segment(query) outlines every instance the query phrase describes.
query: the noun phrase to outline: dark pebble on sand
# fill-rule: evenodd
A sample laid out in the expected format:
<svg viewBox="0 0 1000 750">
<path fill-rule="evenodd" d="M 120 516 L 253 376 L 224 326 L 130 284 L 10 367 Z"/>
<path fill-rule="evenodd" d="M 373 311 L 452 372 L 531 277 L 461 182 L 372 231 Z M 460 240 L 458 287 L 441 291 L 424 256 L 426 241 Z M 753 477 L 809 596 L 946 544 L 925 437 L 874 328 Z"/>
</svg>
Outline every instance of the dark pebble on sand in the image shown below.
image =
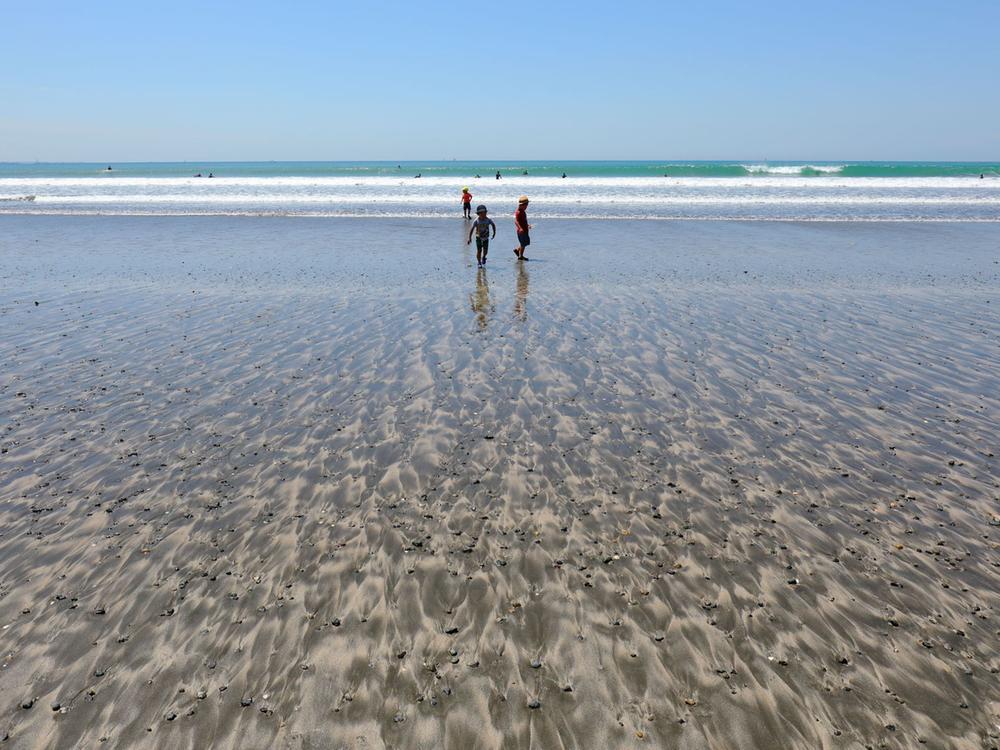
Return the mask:
<svg viewBox="0 0 1000 750">
<path fill-rule="evenodd" d="M 241 699 L 241 705 L 242 707 L 246 707 L 250 706 L 253 702 L 253 698 L 251 697 L 245 697 Z"/>
<path fill-rule="evenodd" d="M 541 704 L 540 700 L 536 698 L 532 698 L 528 703 L 528 707 L 532 709 L 536 709 L 540 708 Z"/>
<path fill-rule="evenodd" d="M 52 711 L 59 711 L 61 708 L 61 704 L 59 701 L 55 701 L 50 704 L 50 706 Z"/>
<path fill-rule="evenodd" d="M 334 618 L 331 623 L 334 627 L 339 627 L 341 626 L 341 622 L 340 618 Z"/>
<path fill-rule="evenodd" d="M 538 669 L 542 667 L 542 661 L 538 659 L 534 659 L 530 662 L 530 666 L 534 669 Z"/>
<path fill-rule="evenodd" d="M 456 634 L 459 630 L 459 628 L 455 626 L 451 626 L 444 630 L 445 634 L 446 634 L 452 635 L 450 634 Z"/>
<path fill-rule="evenodd" d="M 106 614 L 106 610 L 104 606 L 98 606 L 94 611 L 95 616 L 96 615 L 102 615 Z"/>
<path fill-rule="evenodd" d="M 164 716 L 165 720 L 168 721 L 173 721 L 176 719 L 177 715 L 176 713 L 171 711 L 172 712 L 167 712 Z"/>
<path fill-rule="evenodd" d="M 36 699 L 32 698 L 26 700 L 21 703 L 21 708 L 27 710 L 32 708 Z"/>
</svg>

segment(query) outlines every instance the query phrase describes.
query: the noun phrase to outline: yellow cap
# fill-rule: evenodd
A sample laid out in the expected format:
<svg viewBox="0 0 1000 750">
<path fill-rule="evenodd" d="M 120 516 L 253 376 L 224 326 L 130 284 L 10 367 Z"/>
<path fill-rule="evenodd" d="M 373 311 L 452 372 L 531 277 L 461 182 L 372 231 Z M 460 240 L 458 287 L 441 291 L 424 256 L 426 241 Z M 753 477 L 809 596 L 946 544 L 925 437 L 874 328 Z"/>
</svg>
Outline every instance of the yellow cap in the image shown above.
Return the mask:
<svg viewBox="0 0 1000 750">
<path fill-rule="evenodd" d="M 519 197 L 518 202 L 520 203 L 524 203 L 529 202 L 528 196 L 524 195 L 523 195 Z"/>
<path fill-rule="evenodd" d="M 468 192 L 469 188 L 466 186 L 462 188 L 463 193 L 464 192 Z"/>
</svg>

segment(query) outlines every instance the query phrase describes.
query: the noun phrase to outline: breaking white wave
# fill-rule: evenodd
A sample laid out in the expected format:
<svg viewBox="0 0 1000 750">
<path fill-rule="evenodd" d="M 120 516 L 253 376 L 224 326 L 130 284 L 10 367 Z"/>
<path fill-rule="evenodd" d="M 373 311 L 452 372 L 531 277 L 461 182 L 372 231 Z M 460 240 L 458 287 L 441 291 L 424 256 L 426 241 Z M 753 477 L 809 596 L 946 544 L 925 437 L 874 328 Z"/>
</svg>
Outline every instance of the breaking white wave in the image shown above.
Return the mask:
<svg viewBox="0 0 1000 750">
<path fill-rule="evenodd" d="M 650 218 L 747 218 L 839 220 L 959 220 L 1000 221 L 1000 179 L 971 179 L 967 177 L 843 177 L 833 173 L 821 179 L 810 180 L 782 172 L 772 172 L 760 177 L 660 177 L 638 176 L 576 177 L 527 176 L 473 180 L 442 176 L 419 178 L 393 176 L 157 177 L 0 177 L 0 213 L 212 214 L 371 215 L 458 216 L 461 187 L 470 186 L 475 204 L 486 203 L 494 215 L 511 214 L 521 193 L 530 195 L 533 216 L 591 216 Z"/>
</svg>

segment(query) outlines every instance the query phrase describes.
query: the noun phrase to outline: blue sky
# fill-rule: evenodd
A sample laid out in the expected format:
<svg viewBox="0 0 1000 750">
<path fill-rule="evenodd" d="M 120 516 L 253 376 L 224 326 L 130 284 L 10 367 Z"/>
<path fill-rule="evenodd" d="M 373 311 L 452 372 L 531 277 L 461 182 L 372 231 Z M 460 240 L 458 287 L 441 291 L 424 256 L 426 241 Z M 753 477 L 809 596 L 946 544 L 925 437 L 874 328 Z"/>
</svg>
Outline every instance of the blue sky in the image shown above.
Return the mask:
<svg viewBox="0 0 1000 750">
<path fill-rule="evenodd" d="M 613 2 L 499 3 L 425 0 L 419 3 L 257 2 L 20 2 L 6 1 L 0 15 L 0 160 L 70 161 L 312 159 L 764 159 L 1000 159 L 1000 2 Z"/>
</svg>

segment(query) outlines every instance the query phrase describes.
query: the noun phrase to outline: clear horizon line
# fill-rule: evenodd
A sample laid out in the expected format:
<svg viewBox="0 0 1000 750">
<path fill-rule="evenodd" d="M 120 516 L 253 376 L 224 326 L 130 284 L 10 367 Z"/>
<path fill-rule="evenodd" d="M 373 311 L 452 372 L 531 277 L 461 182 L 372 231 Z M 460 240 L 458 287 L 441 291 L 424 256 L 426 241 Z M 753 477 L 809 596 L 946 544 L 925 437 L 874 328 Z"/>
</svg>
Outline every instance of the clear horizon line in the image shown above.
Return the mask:
<svg viewBox="0 0 1000 750">
<path fill-rule="evenodd" d="M 626 163 L 673 164 L 694 162 L 699 163 L 723 163 L 748 164 L 786 162 L 805 163 L 875 163 L 898 164 L 942 163 L 963 164 L 1000 164 L 1000 158 L 993 160 L 979 159 L 866 159 L 822 158 L 816 157 L 805 159 L 780 158 L 756 158 L 715 158 L 711 159 L 695 158 L 580 159 L 574 158 L 544 159 L 500 158 L 392 159 L 206 159 L 160 160 L 113 159 L 91 160 L 0 160 L 0 164 L 16 165 L 91 164 L 183 164 L 187 165 L 210 164 L 242 164 L 249 163 L 304 164 L 319 163 L 342 164 L 367 163 L 394 164 L 445 164 L 453 162 L 465 164 L 526 163 Z"/>
</svg>

